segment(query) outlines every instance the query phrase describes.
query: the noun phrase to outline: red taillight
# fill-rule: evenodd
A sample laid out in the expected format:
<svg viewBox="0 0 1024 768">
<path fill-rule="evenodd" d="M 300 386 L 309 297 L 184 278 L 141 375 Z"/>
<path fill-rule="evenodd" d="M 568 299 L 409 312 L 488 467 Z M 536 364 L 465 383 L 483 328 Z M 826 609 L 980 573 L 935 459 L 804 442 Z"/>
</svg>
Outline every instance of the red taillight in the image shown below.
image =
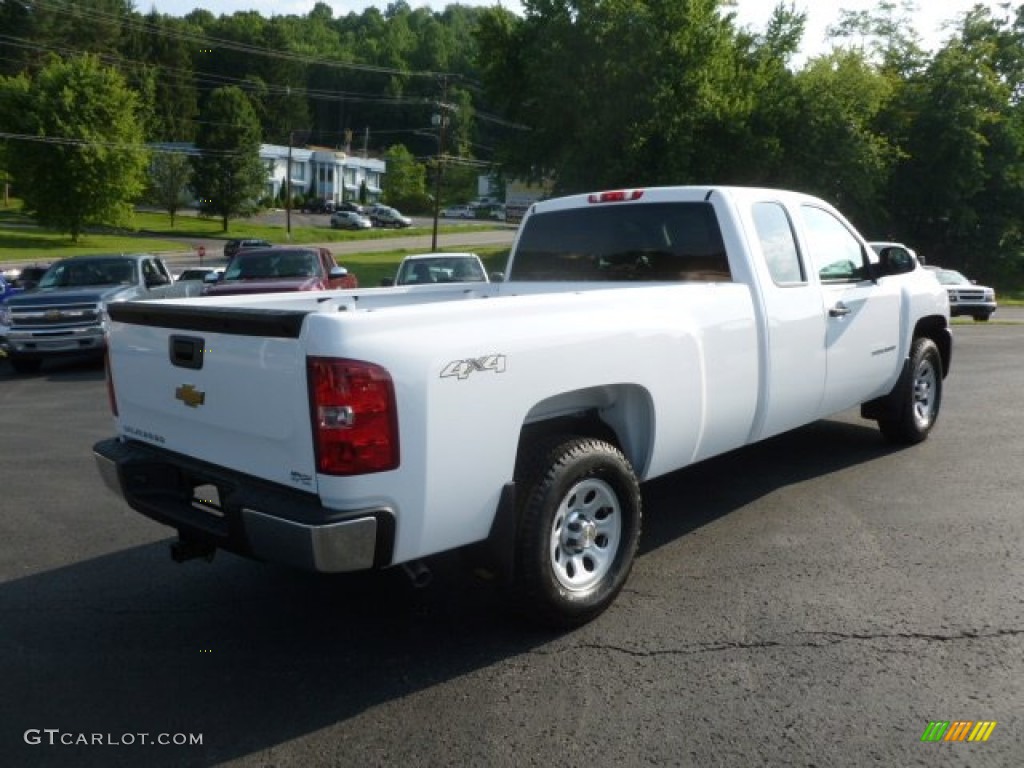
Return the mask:
<svg viewBox="0 0 1024 768">
<path fill-rule="evenodd" d="M 109 348 L 105 351 L 104 358 L 105 375 L 108 397 L 109 405 L 112 413 L 115 418 L 119 416 L 110 359 Z"/>
<path fill-rule="evenodd" d="M 643 190 L 620 190 L 616 191 L 611 191 L 588 195 L 588 203 L 606 203 L 615 202 L 634 201 L 640 199 L 643 195 Z"/>
<path fill-rule="evenodd" d="M 334 358 L 310 357 L 306 363 L 318 473 L 335 475 L 353 475 L 390 470 L 399 466 L 399 443 L 394 388 L 390 375 L 382 367 L 365 362 Z"/>
</svg>

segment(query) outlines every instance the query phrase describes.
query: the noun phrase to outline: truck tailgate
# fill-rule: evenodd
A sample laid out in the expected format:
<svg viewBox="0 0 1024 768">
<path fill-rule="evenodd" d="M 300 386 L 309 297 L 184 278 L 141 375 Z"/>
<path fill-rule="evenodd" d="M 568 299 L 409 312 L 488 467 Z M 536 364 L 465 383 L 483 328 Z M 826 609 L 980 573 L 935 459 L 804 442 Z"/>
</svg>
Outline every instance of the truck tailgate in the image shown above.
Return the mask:
<svg viewBox="0 0 1024 768">
<path fill-rule="evenodd" d="M 299 338 L 305 312 L 146 303 L 112 305 L 109 355 L 120 433 L 126 437 L 307 492 L 316 492 L 316 476 L 303 348 Z"/>
</svg>

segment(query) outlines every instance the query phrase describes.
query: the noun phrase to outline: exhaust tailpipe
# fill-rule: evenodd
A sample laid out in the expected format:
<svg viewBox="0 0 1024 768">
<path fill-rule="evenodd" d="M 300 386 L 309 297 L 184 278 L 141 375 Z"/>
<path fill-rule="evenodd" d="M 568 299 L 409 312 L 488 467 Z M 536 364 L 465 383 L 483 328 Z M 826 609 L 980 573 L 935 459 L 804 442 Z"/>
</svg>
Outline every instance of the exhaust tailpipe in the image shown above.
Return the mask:
<svg viewBox="0 0 1024 768">
<path fill-rule="evenodd" d="M 400 564 L 401 566 L 415 588 L 420 589 L 427 587 L 431 582 L 433 577 L 431 571 L 421 559 Z"/>
</svg>

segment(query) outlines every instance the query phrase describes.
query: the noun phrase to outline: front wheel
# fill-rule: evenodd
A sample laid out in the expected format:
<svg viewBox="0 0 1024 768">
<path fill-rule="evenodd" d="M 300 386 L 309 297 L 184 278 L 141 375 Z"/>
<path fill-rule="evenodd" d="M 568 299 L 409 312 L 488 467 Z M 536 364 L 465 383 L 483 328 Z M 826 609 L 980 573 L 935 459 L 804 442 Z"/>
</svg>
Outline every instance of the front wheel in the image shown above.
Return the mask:
<svg viewBox="0 0 1024 768">
<path fill-rule="evenodd" d="M 514 593 L 520 608 L 549 625 L 564 628 L 579 626 L 595 618 L 611 604 L 623 586 L 630 572 L 639 540 L 641 525 L 641 498 L 637 480 L 625 456 L 611 444 L 593 438 L 564 438 L 544 440 L 523 449 L 529 452 L 517 473 L 519 506 Z"/>
<path fill-rule="evenodd" d="M 928 436 L 938 417 L 941 405 L 943 380 L 941 356 L 935 343 L 930 338 L 918 337 L 912 344 L 908 374 L 901 378 L 893 395 L 896 399 L 894 417 L 880 419 L 878 423 L 881 431 L 887 440 L 894 443 L 913 444 L 921 442 Z"/>
</svg>

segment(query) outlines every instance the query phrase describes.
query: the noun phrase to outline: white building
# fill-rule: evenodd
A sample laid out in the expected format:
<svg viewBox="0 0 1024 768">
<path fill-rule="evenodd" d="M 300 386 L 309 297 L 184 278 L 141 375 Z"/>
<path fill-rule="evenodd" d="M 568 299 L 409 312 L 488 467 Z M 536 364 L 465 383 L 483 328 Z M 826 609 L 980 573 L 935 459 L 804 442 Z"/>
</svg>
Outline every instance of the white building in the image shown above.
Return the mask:
<svg viewBox="0 0 1024 768">
<path fill-rule="evenodd" d="M 292 147 L 270 144 L 260 144 L 260 158 L 266 168 L 267 176 L 264 194 L 273 199 L 278 199 L 286 182 L 290 153 L 292 197 L 305 196 L 321 198 L 337 202 L 359 199 L 361 188 L 365 185 L 367 203 L 377 202 L 382 194 L 383 177 L 386 173 L 386 162 L 378 159 L 357 157 L 335 149 L 320 147 Z M 198 154 L 194 144 L 181 142 L 151 144 L 154 149 L 191 155 Z"/>
<path fill-rule="evenodd" d="M 297 148 L 277 145 L 263 144 L 259 154 L 267 167 L 268 175 L 267 193 L 276 199 L 279 195 L 287 177 L 289 150 L 291 155 L 291 184 L 293 197 L 299 195 L 326 199 L 336 203 L 348 200 L 359 200 L 361 187 L 365 184 L 367 202 L 377 202 L 382 194 L 382 183 L 386 170 L 386 162 L 379 159 L 356 157 L 339 150 L 322 147 Z"/>
</svg>

